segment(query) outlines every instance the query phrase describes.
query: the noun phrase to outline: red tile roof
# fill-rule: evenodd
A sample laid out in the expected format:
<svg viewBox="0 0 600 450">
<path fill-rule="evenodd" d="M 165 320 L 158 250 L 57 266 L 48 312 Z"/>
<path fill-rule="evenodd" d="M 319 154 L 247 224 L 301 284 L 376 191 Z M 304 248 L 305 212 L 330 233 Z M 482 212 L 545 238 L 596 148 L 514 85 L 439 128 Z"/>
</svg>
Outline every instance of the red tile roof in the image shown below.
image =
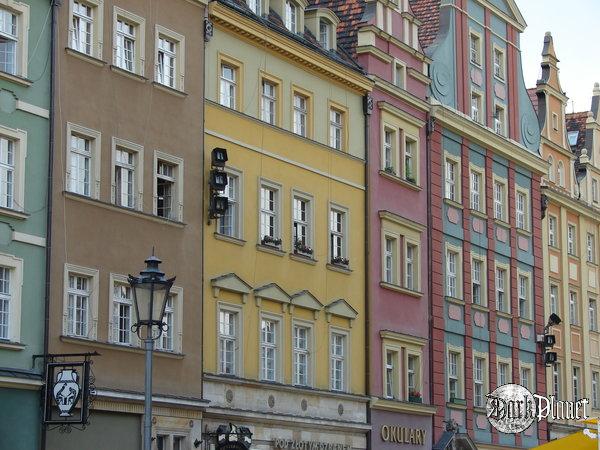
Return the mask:
<svg viewBox="0 0 600 450">
<path fill-rule="evenodd" d="M 585 147 L 586 143 L 586 121 L 589 113 L 587 112 L 581 112 L 566 114 L 566 126 L 568 132 L 577 131 L 579 132 L 576 145 L 572 147 L 576 150 L 579 151 Z"/>
<path fill-rule="evenodd" d="M 411 8 L 413 13 L 422 23 L 419 29 L 419 39 L 423 50 L 433 43 L 438 34 L 440 26 L 440 6 L 441 0 L 409 0 Z"/>
<path fill-rule="evenodd" d="M 526 90 L 530 98 L 534 108 L 534 109 L 537 115 L 538 111 L 538 105 L 537 88 L 531 88 Z"/>
<path fill-rule="evenodd" d="M 340 45 L 354 57 L 357 43 L 357 36 L 358 30 L 362 24 L 366 23 L 363 19 L 366 3 L 364 0 L 309 0 L 310 7 L 318 7 L 327 8 L 333 11 L 337 15 L 340 20 L 337 30 L 338 44 Z"/>
</svg>

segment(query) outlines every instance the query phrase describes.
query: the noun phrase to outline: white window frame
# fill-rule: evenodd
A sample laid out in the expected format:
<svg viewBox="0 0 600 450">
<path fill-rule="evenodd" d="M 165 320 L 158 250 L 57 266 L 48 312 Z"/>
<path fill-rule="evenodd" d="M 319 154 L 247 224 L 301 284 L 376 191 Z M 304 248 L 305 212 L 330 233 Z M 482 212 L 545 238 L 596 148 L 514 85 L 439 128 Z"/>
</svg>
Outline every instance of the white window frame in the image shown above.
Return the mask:
<svg viewBox="0 0 600 450">
<path fill-rule="evenodd" d="M 351 370 L 349 370 L 350 365 L 351 349 L 350 335 L 349 331 L 341 328 L 330 326 L 329 329 L 328 352 L 329 356 L 329 382 L 330 390 L 338 392 L 347 392 L 351 384 Z M 334 359 L 341 359 L 334 356 L 332 350 L 333 334 L 344 336 L 344 350 L 342 373 L 342 378 L 341 389 L 334 389 L 334 381 L 332 375 Z"/>
<path fill-rule="evenodd" d="M 487 307 L 487 257 L 471 252 L 471 297 L 472 303 L 476 304 L 483 307 Z M 475 277 L 474 274 L 474 263 L 475 261 L 479 262 L 481 267 L 480 270 L 479 291 L 480 289 L 480 303 L 475 303 L 473 293 L 473 286 Z"/>
<path fill-rule="evenodd" d="M 92 29 L 91 52 L 88 56 L 101 60 L 103 59 L 103 43 L 104 21 L 104 0 L 83 0 L 77 2 L 84 4 L 90 7 L 92 11 Z M 69 29 L 68 44 L 71 49 L 81 53 L 88 54 L 73 46 L 73 34 L 76 32 L 73 26 L 74 6 L 74 0 L 69 0 Z"/>
<path fill-rule="evenodd" d="M 568 223 L 567 228 L 567 254 L 573 256 L 577 256 L 577 225 L 570 223 Z"/>
<path fill-rule="evenodd" d="M 0 72 L 24 78 L 28 78 L 29 54 L 29 42 L 30 20 L 30 6 L 26 3 L 14 0 L 2 0 L 0 4 L 3 9 L 15 15 L 17 20 L 17 32 L 16 36 L 17 40 L 15 51 L 15 73 L 4 72 Z"/>
<path fill-rule="evenodd" d="M 156 24 L 155 27 L 155 81 L 160 84 L 183 92 L 185 88 L 185 70 L 186 66 L 185 55 L 185 36 L 160 25 Z M 175 51 L 174 81 L 173 86 L 164 83 L 160 80 L 159 73 L 159 54 L 160 50 L 159 45 L 160 38 L 166 39 L 174 43 Z"/>
<path fill-rule="evenodd" d="M 485 408 L 486 400 L 486 394 L 489 390 L 489 362 L 488 355 L 484 353 L 473 351 L 473 406 L 476 408 Z M 482 360 L 481 375 L 480 379 L 477 376 L 476 360 Z M 477 403 L 476 389 L 476 385 L 481 385 L 481 403 Z"/>
<path fill-rule="evenodd" d="M 559 306 L 559 300 L 560 290 L 558 285 L 553 283 L 550 284 L 549 295 L 549 301 L 550 313 L 553 313 L 558 314 Z"/>
<path fill-rule="evenodd" d="M 390 125 L 383 123 L 382 127 L 381 146 L 381 170 L 382 170 L 388 173 L 393 172 L 391 175 L 398 176 L 399 167 L 398 160 L 399 135 L 400 133 L 398 129 Z M 391 142 L 386 141 L 386 136 L 389 132 L 391 136 Z M 388 151 L 390 156 L 390 161 L 387 161 L 387 155 Z"/>
<path fill-rule="evenodd" d="M 315 206 L 314 197 L 309 194 L 292 188 L 291 197 L 291 208 L 292 212 L 291 223 L 292 227 L 291 232 L 291 236 L 292 240 L 291 245 L 292 252 L 296 252 L 295 241 L 295 233 L 294 226 L 296 221 L 295 216 L 295 200 L 298 199 L 307 203 L 306 220 L 303 222 L 307 229 L 306 231 L 305 244 L 313 250 L 313 255 L 304 255 L 314 258 L 314 221 L 315 211 L 314 213 Z M 299 221 L 300 225 L 301 221 Z"/>
<path fill-rule="evenodd" d="M 343 151 L 346 147 L 346 117 L 347 111 L 331 104 L 329 110 L 329 146 L 339 151 Z M 339 122 L 334 119 L 334 114 L 339 115 Z M 338 131 L 339 133 L 339 139 L 338 136 Z"/>
<path fill-rule="evenodd" d="M 554 248 L 557 248 L 558 241 L 557 236 L 557 227 L 558 223 L 556 217 L 552 215 L 548 215 L 548 233 L 549 245 Z"/>
<path fill-rule="evenodd" d="M 285 28 L 292 33 L 299 33 L 299 24 L 300 20 L 301 8 L 297 3 L 292 0 L 283 0 L 283 20 Z"/>
<path fill-rule="evenodd" d="M 235 329 L 234 348 L 233 373 L 228 375 L 242 377 L 244 370 L 243 358 L 244 341 L 243 343 L 244 333 L 243 326 L 244 322 L 242 314 L 243 314 L 243 309 L 239 306 L 230 304 L 223 302 L 218 302 L 216 310 L 216 363 L 217 373 L 224 374 L 221 370 L 221 352 L 220 321 L 220 312 L 225 312 L 235 314 Z"/>
<path fill-rule="evenodd" d="M 512 383 L 513 376 L 512 371 L 512 359 L 508 358 L 497 357 L 497 385 L 500 386 L 504 384 L 508 384 Z M 501 365 L 505 365 L 507 368 L 506 379 L 503 384 L 501 378 L 501 373 L 500 369 Z"/>
<path fill-rule="evenodd" d="M 493 176 L 493 181 L 494 219 L 504 222 L 508 222 L 508 184 L 506 179 L 497 176 Z M 501 192 L 502 196 L 501 200 L 498 199 L 497 194 L 497 188 L 498 184 L 501 188 Z M 499 212 L 501 212 L 501 216 L 499 216 Z"/>
<path fill-rule="evenodd" d="M 447 401 L 451 401 L 450 378 L 455 379 L 457 384 L 456 391 L 456 398 L 461 399 L 465 399 L 464 370 L 464 348 L 455 347 L 451 345 L 447 345 L 446 352 L 445 366 L 446 388 Z M 456 373 L 451 378 L 450 369 L 450 353 L 456 354 L 457 358 L 456 365 Z"/>
<path fill-rule="evenodd" d="M 579 317 L 579 293 L 574 290 L 569 290 L 569 323 L 572 325 L 579 326 L 580 322 Z"/>
<path fill-rule="evenodd" d="M 462 248 L 450 244 L 446 244 L 445 259 L 445 295 L 451 298 L 463 299 L 463 288 L 462 284 L 463 274 L 463 261 Z M 455 268 L 454 274 L 450 270 L 450 261 L 448 257 L 450 253 L 454 254 L 456 255 Z M 455 284 L 454 290 L 456 295 L 450 295 L 454 292 L 451 292 L 449 283 L 450 275 L 454 275 Z"/>
<path fill-rule="evenodd" d="M 505 51 L 494 43 L 492 51 L 492 56 L 493 74 L 495 78 L 504 82 L 506 78 L 506 62 Z M 497 54 L 500 54 L 500 61 L 497 63 L 496 58 Z"/>
<path fill-rule="evenodd" d="M 469 33 L 469 59 L 470 63 L 475 65 L 481 67 L 483 63 L 482 58 L 483 54 L 482 45 L 483 42 L 482 35 L 478 32 L 470 28 Z M 475 46 L 478 48 L 473 48 L 474 41 L 477 45 Z M 473 39 L 475 37 L 476 41 Z"/>
<path fill-rule="evenodd" d="M 383 373 L 384 379 L 383 390 L 383 394 L 385 398 L 398 400 L 402 398 L 401 373 L 400 368 L 402 356 L 402 348 L 400 347 L 392 346 L 388 344 L 384 344 L 383 353 Z M 388 352 L 392 357 L 392 365 L 388 364 Z M 391 375 L 388 373 L 391 369 Z M 391 392 L 387 389 L 390 388 Z"/>
<path fill-rule="evenodd" d="M 590 331 L 598 331 L 598 302 L 596 298 L 588 298 L 588 315 L 589 327 Z"/>
<path fill-rule="evenodd" d="M 592 409 L 600 409 L 600 393 L 599 389 L 600 379 L 600 372 L 597 370 L 592 370 L 591 381 L 591 393 Z"/>
<path fill-rule="evenodd" d="M 247 5 L 250 10 L 256 15 L 260 17 L 261 15 L 262 17 L 262 0 L 247 0 Z"/>
<path fill-rule="evenodd" d="M 292 381 L 293 385 L 310 387 L 314 386 L 315 368 L 315 349 L 314 324 L 315 323 L 299 319 L 293 319 L 291 330 L 292 356 Z M 296 354 L 298 353 L 307 354 L 307 372 L 306 377 L 307 381 L 306 385 L 298 384 L 298 378 L 296 370 Z M 297 327 L 307 328 L 309 336 L 307 338 L 307 350 L 302 350 L 295 346 L 295 328 Z"/>
<path fill-rule="evenodd" d="M 277 125 L 278 121 L 278 104 L 280 100 L 279 97 L 279 85 L 271 79 L 263 76 L 260 81 L 260 119 L 265 122 L 271 125 Z M 273 87 L 273 93 L 271 94 L 265 92 L 265 84 Z M 269 104 L 269 109 L 265 106 Z M 268 115 L 272 115 L 272 117 L 268 117 Z"/>
<path fill-rule="evenodd" d="M 407 66 L 404 62 L 398 59 L 394 59 L 392 66 L 392 81 L 395 86 L 401 89 L 406 90 Z M 398 78 L 398 70 L 399 68 L 402 75 L 400 81 Z"/>
<path fill-rule="evenodd" d="M 470 193 L 470 209 L 485 214 L 486 208 L 486 201 L 485 178 L 485 169 L 472 165 L 470 165 L 470 175 L 469 179 Z M 474 186 L 474 175 L 477 175 L 479 178 L 479 186 L 477 187 Z"/>
<path fill-rule="evenodd" d="M 533 298 L 532 291 L 533 293 L 532 284 L 532 273 L 521 271 L 519 268 L 517 271 L 517 286 L 518 296 L 519 316 L 528 320 L 533 320 L 532 302 Z M 523 310 L 521 308 L 521 300 L 524 299 L 526 307 L 526 315 L 523 314 Z M 522 287 L 521 283 L 522 279 L 526 281 L 526 291 L 522 293 Z M 526 297 L 522 297 L 524 293 Z"/>
<path fill-rule="evenodd" d="M 565 188 L 565 176 L 564 165 L 562 161 L 558 161 L 557 168 L 557 184 L 561 187 Z"/>
<path fill-rule="evenodd" d="M 262 244 L 263 238 L 267 235 L 263 235 L 262 224 L 262 220 L 263 212 L 266 215 L 270 215 L 274 217 L 273 234 L 272 238 L 277 239 L 282 239 L 282 210 L 283 190 L 281 185 L 272 181 L 266 179 L 260 178 L 258 186 L 258 235 L 257 239 L 259 244 Z M 264 188 L 275 191 L 275 200 L 274 211 L 266 210 L 263 211 L 262 205 L 262 189 Z M 282 243 L 276 247 L 281 248 L 283 244 L 283 239 Z"/>
<path fill-rule="evenodd" d="M 111 148 L 111 200 L 116 206 L 117 202 L 116 194 L 117 190 L 115 169 L 117 164 L 116 157 L 116 153 L 118 149 L 122 149 L 134 154 L 134 188 L 133 192 L 134 198 L 134 204 L 131 209 L 142 211 L 143 207 L 143 197 L 144 159 L 144 148 L 143 146 L 121 138 L 112 137 Z"/>
<path fill-rule="evenodd" d="M 118 301 L 115 299 L 114 290 L 117 285 L 124 285 L 129 286 L 128 277 L 122 274 L 110 273 L 109 280 L 108 305 L 109 305 L 108 312 L 109 323 L 108 330 L 108 341 L 123 346 L 140 347 L 140 341 L 136 333 L 129 330 L 130 336 L 130 343 L 121 343 L 117 337 L 118 328 L 119 324 L 115 322 L 115 315 L 114 311 L 115 305 Z M 132 326 L 136 321 L 135 312 L 135 306 L 133 296 L 132 292 L 130 321 Z"/>
<path fill-rule="evenodd" d="M 534 370 L 534 365 L 529 363 L 519 362 L 519 381 L 521 385 L 525 387 L 529 390 L 534 390 L 535 383 Z M 524 375 L 525 375 L 524 371 L 528 371 L 526 384 L 524 384 Z"/>
<path fill-rule="evenodd" d="M 586 236 L 586 244 L 587 262 L 591 263 L 595 263 L 596 261 L 596 245 L 595 234 L 593 233 L 588 232 Z"/>
<path fill-rule="evenodd" d="M 321 46 L 326 50 L 332 50 L 332 33 L 333 25 L 330 21 L 323 17 L 319 17 L 317 23 L 318 21 L 318 41 Z"/>
<path fill-rule="evenodd" d="M 506 118 L 507 114 L 506 105 L 496 102 L 494 104 L 494 132 L 502 136 L 507 136 L 507 122 Z"/>
<path fill-rule="evenodd" d="M 598 180 L 594 178 L 593 177 L 591 187 L 592 195 L 592 199 L 593 203 L 598 203 L 600 199 L 599 192 Z"/>
<path fill-rule="evenodd" d="M 572 387 L 573 389 L 572 393 L 574 402 L 580 399 L 583 392 L 584 388 L 582 381 L 582 368 L 573 364 L 572 369 Z"/>
<path fill-rule="evenodd" d="M 71 136 L 76 135 L 90 140 L 90 198 L 99 199 L 100 195 L 101 156 L 101 133 L 86 127 L 73 123 L 67 122 L 66 131 L 66 166 L 65 191 L 76 193 L 70 189 L 71 169 L 70 161 L 71 159 Z"/>
<path fill-rule="evenodd" d="M 292 92 L 292 130 L 294 134 L 304 137 L 309 137 L 311 128 L 310 126 L 311 114 L 311 107 L 312 97 L 305 92 L 294 88 Z M 296 97 L 304 101 L 304 109 L 296 105 Z M 304 118 L 304 124 L 302 124 L 302 118 Z M 304 126 L 304 129 L 301 127 Z"/>
<path fill-rule="evenodd" d="M 462 194 L 461 190 L 462 186 L 461 175 L 461 161 L 460 157 L 446 153 L 444 161 L 444 180 L 445 184 L 444 193 L 444 198 L 459 204 L 462 203 Z M 449 179 L 449 164 L 454 165 L 455 169 L 454 174 L 454 180 Z M 454 187 L 454 194 L 450 195 L 452 191 L 451 187 Z"/>
<path fill-rule="evenodd" d="M 182 158 L 168 154 L 162 151 L 155 150 L 153 160 L 153 215 L 157 216 L 158 198 L 157 192 L 158 184 L 157 172 L 159 159 L 160 160 L 176 166 L 175 169 L 175 179 L 174 186 L 176 191 L 173 195 L 172 216 L 173 217 L 165 219 L 183 222 L 184 218 L 184 161 Z"/>
<path fill-rule="evenodd" d="M 16 256 L 4 253 L 0 253 L 0 266 L 7 268 L 10 272 L 9 286 L 8 313 L 8 331 L 6 339 L 0 339 L 0 343 L 4 342 L 21 343 L 21 327 L 22 305 L 22 297 L 23 275 L 24 260 Z"/>
<path fill-rule="evenodd" d="M 125 10 L 117 6 L 114 6 L 113 13 L 113 65 L 121 70 L 128 71 L 128 69 L 121 67 L 117 63 L 117 38 L 118 34 L 117 27 L 117 21 L 121 20 L 133 25 L 136 32 L 135 38 L 133 68 L 132 73 L 142 76 L 145 76 L 145 64 L 146 60 L 145 53 L 146 42 L 145 37 L 145 33 L 146 23 L 144 18 L 138 15 Z"/>
<path fill-rule="evenodd" d="M 160 338 L 156 342 L 156 349 L 160 351 L 178 354 L 182 354 L 183 342 L 183 288 L 173 285 L 170 291 L 170 296 L 172 299 L 172 320 L 173 326 L 171 330 L 172 348 L 170 349 L 166 348 L 162 343 L 165 338 L 166 334 L 169 330 L 163 333 Z"/>
<path fill-rule="evenodd" d="M 560 400 L 562 397 L 562 364 L 560 361 L 556 361 L 552 368 L 552 392 L 557 400 Z"/>
<path fill-rule="evenodd" d="M 263 381 L 272 382 L 282 382 L 282 367 L 283 353 L 282 349 L 283 325 L 283 317 L 271 313 L 261 312 L 259 318 L 258 324 L 259 340 L 258 364 L 259 370 L 259 379 Z M 272 349 L 274 354 L 274 369 L 273 378 L 271 379 L 266 376 L 266 368 L 263 364 L 263 349 L 265 348 Z M 263 342 L 262 323 L 264 321 L 272 322 L 275 328 L 273 333 L 275 334 L 273 343 Z"/>
<path fill-rule="evenodd" d="M 221 232 L 223 216 L 216 221 L 216 233 L 223 236 L 227 236 L 239 239 L 243 239 L 244 195 L 244 185 L 243 172 L 237 170 L 231 167 L 226 167 L 224 170 L 228 177 L 228 184 L 225 191 L 222 195 L 228 198 L 229 207 L 227 213 L 234 211 L 232 231 L 232 234 L 225 234 Z M 232 177 L 236 179 L 237 188 L 236 197 L 234 200 L 235 206 L 235 210 L 231 207 L 232 201 L 229 195 L 230 183 L 229 177 Z"/>
<path fill-rule="evenodd" d="M 12 142 L 13 146 L 13 180 L 12 207 L 6 208 L 17 211 L 25 211 L 25 169 L 28 146 L 28 135 L 27 131 L 19 129 L 15 129 L 0 125 L 0 136 Z"/>
<path fill-rule="evenodd" d="M 480 124 L 485 124 L 485 101 L 483 93 L 477 89 L 473 88 L 471 89 L 470 104 L 470 116 L 473 121 Z M 474 105 L 474 100 L 476 102 Z"/>
<path fill-rule="evenodd" d="M 331 227 L 331 215 L 334 210 L 343 214 L 343 219 L 341 237 L 342 248 L 340 256 L 349 260 L 350 260 L 350 253 L 349 242 L 351 242 L 349 237 L 351 230 L 350 226 L 351 222 L 349 209 L 338 204 L 329 202 L 328 215 L 327 221 L 328 227 L 328 240 L 329 256 L 328 261 L 331 262 L 334 256 L 332 244 L 332 234 L 338 235 L 341 233 L 334 232 Z"/>
<path fill-rule="evenodd" d="M 97 340 L 98 310 L 99 276 L 99 270 L 81 266 L 66 263 L 64 267 L 63 286 L 63 327 L 62 332 L 64 336 L 72 336 L 68 332 L 69 327 L 68 320 L 69 277 L 71 275 L 86 277 L 90 279 L 88 313 L 88 325 L 87 336 L 73 336 L 74 338 L 82 339 Z"/>
<path fill-rule="evenodd" d="M 517 228 L 525 231 L 529 231 L 531 222 L 530 217 L 530 210 L 529 193 L 524 189 L 517 187 L 515 194 L 515 214 L 516 226 Z M 523 200 L 522 210 L 520 209 L 519 204 L 519 196 L 522 196 Z"/>
<path fill-rule="evenodd" d="M 510 265 L 496 262 L 495 265 L 495 290 L 496 310 L 509 314 L 511 313 L 511 280 Z M 504 309 L 499 309 L 499 292 L 502 292 L 505 305 Z M 504 272 L 504 278 L 501 286 L 499 283 L 498 271 L 501 270 Z"/>
</svg>

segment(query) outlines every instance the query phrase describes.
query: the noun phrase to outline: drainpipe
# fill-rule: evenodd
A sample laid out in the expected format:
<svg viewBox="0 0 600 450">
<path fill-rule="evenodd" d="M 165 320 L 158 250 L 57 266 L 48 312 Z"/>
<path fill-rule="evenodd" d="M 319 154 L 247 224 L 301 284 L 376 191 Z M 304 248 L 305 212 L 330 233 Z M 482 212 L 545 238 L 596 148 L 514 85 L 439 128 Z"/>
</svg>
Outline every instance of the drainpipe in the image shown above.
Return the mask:
<svg viewBox="0 0 600 450">
<path fill-rule="evenodd" d="M 433 270 L 432 255 L 432 201 L 431 196 L 432 196 L 430 179 L 431 177 L 431 141 L 435 125 L 435 119 L 431 117 L 431 113 L 428 112 L 426 118 L 426 156 L 427 180 L 426 184 L 427 188 L 427 203 L 428 255 L 428 274 L 429 302 L 429 389 L 430 403 L 433 403 L 433 382 L 434 378 L 433 369 L 433 295 L 432 268 Z M 435 442 L 435 414 L 432 417 L 432 443 Z"/>
<path fill-rule="evenodd" d="M 50 298 L 51 262 L 52 222 L 53 188 L 53 159 L 55 143 L 54 134 L 55 112 L 55 93 L 56 75 L 55 71 L 56 67 L 55 61 L 56 55 L 56 39 L 58 8 L 60 5 L 61 0 L 51 0 L 51 36 L 50 65 L 51 69 L 50 90 L 49 133 L 48 172 L 47 191 L 46 243 L 45 262 L 45 296 L 44 303 L 45 307 L 44 326 L 44 355 L 48 355 L 49 345 L 49 332 Z M 46 448 L 46 427 L 42 424 L 40 443 L 40 448 L 43 450 Z M 44 357 L 44 381 L 46 378 L 47 357 Z"/>
<path fill-rule="evenodd" d="M 370 289 L 369 282 L 370 278 L 369 274 L 370 270 L 370 210 L 369 191 L 370 169 L 369 162 L 370 118 L 373 108 L 373 100 L 370 94 L 366 94 L 364 98 L 363 110 L 364 116 L 364 126 L 365 134 L 364 139 L 365 157 L 365 214 L 364 218 L 365 222 L 365 231 L 366 235 L 365 244 L 364 262 L 365 268 L 365 368 L 365 392 L 370 400 L 370 331 Z M 371 440 L 372 429 L 367 434 L 367 450 L 371 450 L 372 447 Z M 367 423 L 371 425 L 371 409 L 367 403 Z"/>
</svg>

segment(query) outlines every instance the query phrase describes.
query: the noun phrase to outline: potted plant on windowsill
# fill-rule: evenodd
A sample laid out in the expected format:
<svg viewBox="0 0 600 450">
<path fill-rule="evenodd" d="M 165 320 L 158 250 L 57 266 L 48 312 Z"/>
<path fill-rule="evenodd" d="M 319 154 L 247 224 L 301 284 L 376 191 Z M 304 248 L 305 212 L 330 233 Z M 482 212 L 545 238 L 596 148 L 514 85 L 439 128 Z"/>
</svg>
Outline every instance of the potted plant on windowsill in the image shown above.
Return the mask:
<svg viewBox="0 0 600 450">
<path fill-rule="evenodd" d="M 347 268 L 349 265 L 349 259 L 341 256 L 336 256 L 332 258 L 331 263 L 334 265 L 341 266 L 345 268 Z"/>
<path fill-rule="evenodd" d="M 303 240 L 296 239 L 294 243 L 294 253 L 303 256 L 312 257 L 313 253 L 313 249 L 301 241 Z"/>
<path fill-rule="evenodd" d="M 384 172 L 385 172 L 391 175 L 395 176 L 397 175 L 396 172 L 392 166 L 386 166 L 384 170 Z"/>
<path fill-rule="evenodd" d="M 416 181 L 412 174 L 411 170 L 407 167 L 405 171 L 405 180 L 413 184 L 416 184 Z"/>
<path fill-rule="evenodd" d="M 466 405 L 466 400 L 464 399 L 458 398 L 453 395 L 451 395 L 450 399 L 450 403 L 452 403 L 458 405 Z"/>
<path fill-rule="evenodd" d="M 279 248 L 282 242 L 281 238 L 276 238 L 266 235 L 261 240 L 261 245 Z"/>
<path fill-rule="evenodd" d="M 409 402 L 418 403 L 422 403 L 422 397 L 420 392 L 416 391 L 413 391 L 409 392 Z"/>
</svg>

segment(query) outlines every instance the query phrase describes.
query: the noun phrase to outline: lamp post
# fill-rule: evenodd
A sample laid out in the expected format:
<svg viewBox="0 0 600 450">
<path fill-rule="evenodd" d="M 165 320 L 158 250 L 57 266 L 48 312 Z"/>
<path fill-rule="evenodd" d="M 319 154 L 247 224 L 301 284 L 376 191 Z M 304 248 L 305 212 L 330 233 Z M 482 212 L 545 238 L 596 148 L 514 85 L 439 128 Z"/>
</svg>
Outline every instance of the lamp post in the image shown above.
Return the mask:
<svg viewBox="0 0 600 450">
<path fill-rule="evenodd" d="M 154 347 L 154 341 L 160 337 L 162 333 L 167 330 L 167 325 L 163 320 L 166 303 L 175 278 L 167 279 L 164 273 L 159 269 L 159 265 L 162 261 L 154 255 L 154 250 L 152 255 L 145 260 L 147 267 L 141 271 L 139 277 L 129 275 L 128 280 L 132 289 L 137 321 L 132 327 L 132 331 L 136 333 L 140 339 L 144 341 L 145 355 L 145 392 L 143 450 L 151 450 L 152 418 L 152 355 Z"/>
</svg>

